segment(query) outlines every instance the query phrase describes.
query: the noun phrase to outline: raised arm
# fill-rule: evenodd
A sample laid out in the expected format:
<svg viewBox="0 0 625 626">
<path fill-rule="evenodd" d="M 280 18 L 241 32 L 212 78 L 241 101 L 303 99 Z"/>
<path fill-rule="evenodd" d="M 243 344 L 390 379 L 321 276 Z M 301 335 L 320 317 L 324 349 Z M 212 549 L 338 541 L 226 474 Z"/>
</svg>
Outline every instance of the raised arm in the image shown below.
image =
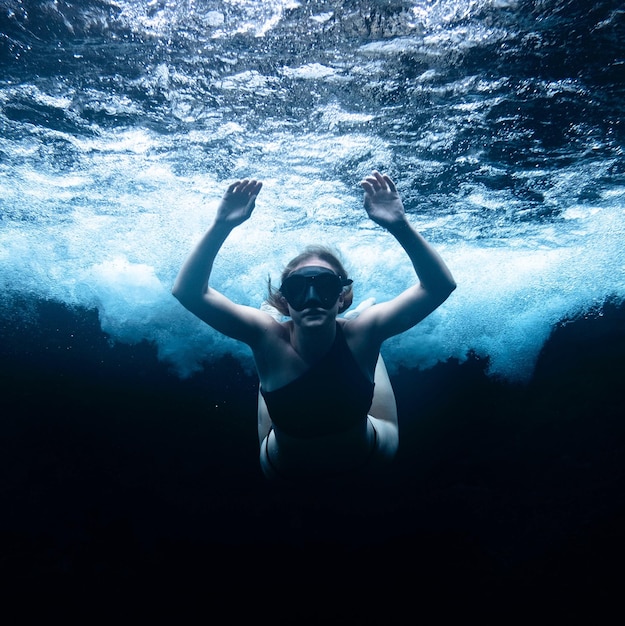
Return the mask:
<svg viewBox="0 0 625 626">
<path fill-rule="evenodd" d="M 391 336 L 401 333 L 415 325 L 444 302 L 455 288 L 456 284 L 448 268 L 440 256 L 410 224 L 406 217 L 404 207 L 395 185 L 389 177 L 376 171 L 362 181 L 361 185 L 365 192 L 364 199 L 365 208 L 370 218 L 393 235 L 406 252 L 412 263 L 418 278 L 419 282 L 406 290 L 393 299 L 370 308 L 362 316 L 362 322 L 369 322 L 376 328 L 381 341 Z"/>
<path fill-rule="evenodd" d="M 231 231 L 250 217 L 255 206 L 256 199 L 262 187 L 262 182 L 252 179 L 234 181 L 228 188 L 221 201 L 214 221 L 185 262 L 178 275 L 173 286 L 172 293 L 188 310 L 220 332 L 236 339 L 252 344 L 258 331 L 268 316 L 255 309 L 234 303 L 209 285 L 209 280 L 215 258 Z"/>
</svg>

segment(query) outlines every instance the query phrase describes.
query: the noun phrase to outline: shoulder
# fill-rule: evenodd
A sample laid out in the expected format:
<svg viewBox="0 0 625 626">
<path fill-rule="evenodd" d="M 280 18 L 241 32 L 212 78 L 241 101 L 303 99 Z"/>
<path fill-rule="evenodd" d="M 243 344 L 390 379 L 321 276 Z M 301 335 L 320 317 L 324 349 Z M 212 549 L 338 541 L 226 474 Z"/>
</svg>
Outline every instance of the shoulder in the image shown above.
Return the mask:
<svg viewBox="0 0 625 626">
<path fill-rule="evenodd" d="M 260 318 L 257 330 L 256 340 L 251 347 L 257 350 L 268 350 L 279 349 L 282 345 L 291 343 L 291 327 L 292 323 L 290 320 L 284 321 L 279 321 L 272 317 L 261 313 L 262 318 Z"/>
<path fill-rule="evenodd" d="M 267 345 L 289 334 L 285 323 L 279 321 L 266 312 L 251 306 L 230 303 L 223 307 L 222 314 L 218 319 L 216 324 L 212 319 L 208 322 L 226 335 L 247 344 L 255 351 L 263 348 Z"/>
<path fill-rule="evenodd" d="M 372 305 L 352 317 L 345 317 L 337 318 L 337 322 L 340 326 L 346 336 L 365 336 L 374 332 L 378 322 L 378 310 L 380 305 Z"/>
<path fill-rule="evenodd" d="M 273 388 L 281 386 L 289 377 L 284 374 L 292 371 L 297 367 L 299 361 L 291 343 L 291 321 L 279 322 L 270 317 L 263 331 L 250 346 L 251 347 L 261 384 L 265 388 Z"/>
<path fill-rule="evenodd" d="M 365 347 L 372 349 L 378 349 L 381 343 L 380 339 L 376 330 L 375 316 L 365 315 L 368 311 L 354 318 L 348 319 L 341 318 L 337 319 L 338 324 L 344 336 L 346 341 L 352 350 Z"/>
<path fill-rule="evenodd" d="M 363 323 L 360 315 L 356 318 L 348 319 L 339 319 L 338 321 L 348 347 L 354 357 L 359 364 L 363 372 L 372 377 L 378 357 L 381 345 L 378 335 L 373 331 L 373 327 L 368 323 Z"/>
</svg>

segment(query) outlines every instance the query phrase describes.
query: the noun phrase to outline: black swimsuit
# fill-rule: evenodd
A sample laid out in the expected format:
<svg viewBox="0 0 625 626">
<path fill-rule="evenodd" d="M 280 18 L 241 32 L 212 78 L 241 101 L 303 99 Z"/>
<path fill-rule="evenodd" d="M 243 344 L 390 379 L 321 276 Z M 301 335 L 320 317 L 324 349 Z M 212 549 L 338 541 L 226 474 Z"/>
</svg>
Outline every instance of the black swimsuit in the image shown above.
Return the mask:
<svg viewBox="0 0 625 626">
<path fill-rule="evenodd" d="M 266 475 L 270 478 L 277 478 L 289 482 L 293 477 L 284 474 L 281 469 L 275 466 L 271 459 L 269 451 L 269 441 L 273 425 L 264 440 L 264 447 L 261 446 L 261 450 L 264 455 L 265 459 L 273 474 Z M 378 446 L 378 434 L 372 422 L 370 421 L 373 433 L 373 442 L 370 453 L 361 466 L 351 471 L 364 471 L 375 454 Z M 336 478 L 351 473 L 350 470 L 336 472 L 324 473 L 323 478 Z M 313 476 L 308 476 L 310 478 L 319 479 L 321 476 L 315 475 Z M 300 479 L 307 476 L 300 475 Z"/>
<path fill-rule="evenodd" d="M 323 357 L 301 376 L 280 388 L 269 392 L 260 388 L 272 421 L 276 428 L 293 437 L 311 438 L 345 431 L 365 421 L 373 399 L 374 383 L 367 378 L 356 361 L 346 341 L 341 326 L 337 323 L 336 338 L 331 348 Z"/>
</svg>

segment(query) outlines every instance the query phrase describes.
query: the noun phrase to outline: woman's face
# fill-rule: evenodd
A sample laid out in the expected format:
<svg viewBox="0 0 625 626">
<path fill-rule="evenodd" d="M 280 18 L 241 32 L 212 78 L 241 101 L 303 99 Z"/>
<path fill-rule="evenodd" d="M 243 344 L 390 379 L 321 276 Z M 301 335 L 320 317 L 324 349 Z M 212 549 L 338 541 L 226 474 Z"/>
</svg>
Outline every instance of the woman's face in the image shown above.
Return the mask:
<svg viewBox="0 0 625 626">
<path fill-rule="evenodd" d="M 327 308 L 327 304 L 316 290 L 314 274 L 325 276 L 325 272 L 315 272 L 314 268 L 322 268 L 337 276 L 335 269 L 328 262 L 316 257 L 311 257 L 300 263 L 291 271 L 290 276 L 296 273 L 309 276 L 313 274 L 313 279 L 307 282 L 305 297 L 302 297 L 302 303 L 294 306 L 287 302 L 290 316 L 296 324 L 307 327 L 319 326 L 335 320 L 343 301 L 343 291 L 341 290 L 336 301 Z"/>
</svg>

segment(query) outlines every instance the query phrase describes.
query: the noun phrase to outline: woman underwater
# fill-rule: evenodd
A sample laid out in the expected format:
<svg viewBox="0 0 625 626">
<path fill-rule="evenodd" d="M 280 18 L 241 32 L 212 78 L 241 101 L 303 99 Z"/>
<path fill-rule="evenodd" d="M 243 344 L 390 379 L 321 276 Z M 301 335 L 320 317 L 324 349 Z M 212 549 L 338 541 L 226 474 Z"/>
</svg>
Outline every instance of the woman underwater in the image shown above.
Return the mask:
<svg viewBox="0 0 625 626">
<path fill-rule="evenodd" d="M 209 285 L 213 262 L 230 232 L 250 217 L 263 182 L 252 179 L 237 180 L 229 186 L 218 207 L 215 220 L 181 268 L 171 293 L 191 312 L 218 331 L 251 347 L 259 378 L 258 421 L 261 467 L 266 477 L 279 480 L 336 478 L 360 475 L 391 462 L 399 445 L 396 401 L 380 352 L 382 342 L 415 326 L 446 300 L 456 286 L 450 271 L 436 251 L 410 226 L 394 182 L 375 170 L 359 184 L 364 190 L 364 206 L 370 219 L 387 230 L 406 251 L 419 281 L 391 300 L 366 307 L 356 315 L 339 317 L 352 303 L 352 283 L 338 258 L 324 247 L 309 247 L 286 266 L 279 290 L 269 288 L 268 304 L 290 319 L 280 321 L 266 311 L 235 303 Z"/>
</svg>

